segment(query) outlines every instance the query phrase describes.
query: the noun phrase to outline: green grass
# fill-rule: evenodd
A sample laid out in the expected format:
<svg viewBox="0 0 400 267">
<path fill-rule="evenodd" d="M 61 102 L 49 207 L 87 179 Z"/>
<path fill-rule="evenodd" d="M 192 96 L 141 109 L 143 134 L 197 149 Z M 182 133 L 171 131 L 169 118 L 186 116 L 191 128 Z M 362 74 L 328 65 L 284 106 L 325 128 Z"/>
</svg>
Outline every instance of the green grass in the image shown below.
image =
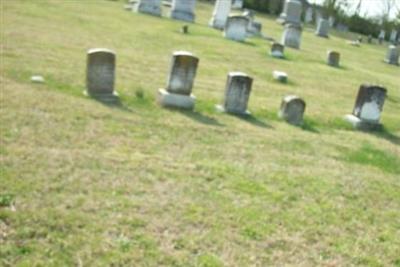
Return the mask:
<svg viewBox="0 0 400 267">
<path fill-rule="evenodd" d="M 190 24 L 189 35 L 179 34 L 183 22 L 126 12 L 119 1 L 100 1 L 16 0 L 1 2 L 2 14 L 0 42 L 1 47 L 0 172 L 0 264 L 6 266 L 286 266 L 399 266 L 400 181 L 399 176 L 400 146 L 400 114 L 399 68 L 383 63 L 386 47 L 366 44 L 356 47 L 346 44 L 344 37 L 351 38 L 351 34 L 331 32 L 331 39 L 315 37 L 313 28 L 307 26 L 303 32 L 301 50 L 286 49 L 287 60 L 273 59 L 268 53 L 271 44 L 260 38 L 252 38 L 241 44 L 223 39 L 221 33 L 206 26 L 213 10 L 211 5 L 199 1 L 196 10 L 196 24 Z M 160 108 L 155 101 L 157 90 L 165 86 L 171 53 L 175 50 L 189 50 L 201 58 L 193 90 L 197 100 L 194 112 Z M 117 52 L 117 73 L 116 88 L 121 97 L 118 105 L 109 105 L 84 97 L 86 50 L 93 47 L 107 47 Z M 344 115 L 351 112 L 360 83 L 379 83 L 389 90 L 382 117 L 383 129 L 379 133 L 353 131 L 343 120 Z M 255 79 L 248 107 L 253 115 L 247 118 L 218 113 L 214 106 L 222 101 L 227 72 L 234 70 L 246 72 Z M 304 126 L 300 127 L 288 125 L 276 116 L 282 97 L 288 93 L 300 95 L 307 103 Z M 281 36 L 282 28 L 273 17 L 257 14 L 257 20 L 262 21 L 264 33 L 277 39 Z M 324 63 L 328 49 L 340 51 L 342 68 L 331 68 Z M 288 72 L 290 83 L 283 85 L 272 80 L 273 69 Z M 30 84 L 30 75 L 44 75 L 46 84 Z"/>
</svg>

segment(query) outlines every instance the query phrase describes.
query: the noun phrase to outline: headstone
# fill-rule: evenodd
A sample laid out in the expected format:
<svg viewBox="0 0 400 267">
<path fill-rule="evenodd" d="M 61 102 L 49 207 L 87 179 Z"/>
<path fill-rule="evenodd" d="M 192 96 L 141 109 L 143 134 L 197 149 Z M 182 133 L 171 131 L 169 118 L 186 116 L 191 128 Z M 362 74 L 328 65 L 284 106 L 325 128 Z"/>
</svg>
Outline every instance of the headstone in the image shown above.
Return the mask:
<svg viewBox="0 0 400 267">
<path fill-rule="evenodd" d="M 281 44 L 276 42 L 273 42 L 271 48 L 271 52 L 270 52 L 273 57 L 278 58 L 284 58 L 284 45 Z"/>
<path fill-rule="evenodd" d="M 242 15 L 246 17 L 247 17 L 248 21 L 247 30 L 247 35 L 250 36 L 259 36 L 261 35 L 262 25 L 261 23 L 254 21 L 255 17 L 255 12 L 252 10 L 245 10 Z"/>
<path fill-rule="evenodd" d="M 381 30 L 378 37 L 379 44 L 382 44 L 383 40 L 384 42 L 385 36 L 385 31 L 383 30 Z"/>
<path fill-rule="evenodd" d="M 281 42 L 285 46 L 293 48 L 298 49 L 300 48 L 301 40 L 301 36 L 302 30 L 301 26 L 292 24 L 286 24 L 285 27 L 282 37 Z"/>
<path fill-rule="evenodd" d="M 313 9 L 312 7 L 308 7 L 306 10 L 305 17 L 304 16 L 305 23 L 311 23 L 313 20 Z"/>
<path fill-rule="evenodd" d="M 224 31 L 224 36 L 225 38 L 237 41 L 245 41 L 246 37 L 248 22 L 248 18 L 244 16 L 236 15 L 232 15 L 234 16 L 229 16 L 226 23 Z"/>
<path fill-rule="evenodd" d="M 209 24 L 210 26 L 220 30 L 224 29 L 225 25 L 231 9 L 231 1 L 223 0 L 216 0 L 212 17 Z"/>
<path fill-rule="evenodd" d="M 286 0 L 285 3 L 283 11 L 278 19 L 279 22 L 283 24 L 287 24 L 287 23 L 299 25 L 301 24 L 301 20 L 302 6 L 301 2 L 297 0 Z"/>
<path fill-rule="evenodd" d="M 335 18 L 332 16 L 330 16 L 329 19 L 329 26 L 332 27 L 334 26 L 335 22 Z"/>
<path fill-rule="evenodd" d="M 190 22 L 194 22 L 195 18 L 195 12 L 194 14 L 195 8 L 196 0 L 173 0 L 171 10 L 170 17 L 174 19 L 186 21 Z"/>
<path fill-rule="evenodd" d="M 136 12 L 144 13 L 153 15 L 157 16 L 161 16 L 161 0 L 139 0 L 136 4 L 133 10 Z"/>
<path fill-rule="evenodd" d="M 395 65 L 399 65 L 399 48 L 393 45 L 390 45 L 388 48 L 388 49 L 385 60 L 384 61 L 389 64 Z"/>
<path fill-rule="evenodd" d="M 159 89 L 159 101 L 162 106 L 170 107 L 174 107 L 186 109 L 193 109 L 195 104 L 195 97 L 192 93 L 193 84 L 196 74 L 199 59 L 189 52 L 183 51 L 175 51 L 172 57 L 170 71 L 167 83 L 167 89 Z"/>
<path fill-rule="evenodd" d="M 187 25 L 183 25 L 181 29 L 181 32 L 184 34 L 188 34 L 189 30 L 189 26 Z"/>
<path fill-rule="evenodd" d="M 375 129 L 380 127 L 380 118 L 384 103 L 387 91 L 386 89 L 380 86 L 372 85 L 361 85 L 357 96 L 354 108 L 352 114 L 346 115 L 346 120 L 352 124 L 355 128 L 359 129 L 370 130 Z"/>
<path fill-rule="evenodd" d="M 39 75 L 35 75 L 31 76 L 31 82 L 36 83 L 44 83 L 45 81 L 44 77 Z"/>
<path fill-rule="evenodd" d="M 329 21 L 325 19 L 320 19 L 318 25 L 317 30 L 315 34 L 318 36 L 327 38 L 328 37 L 329 27 Z"/>
<path fill-rule="evenodd" d="M 278 81 L 283 83 L 287 83 L 288 77 L 287 73 L 280 71 L 273 71 L 273 78 Z"/>
<path fill-rule="evenodd" d="M 322 12 L 320 10 L 316 10 L 315 15 L 315 21 L 316 25 L 318 25 L 320 20 L 323 19 Z"/>
<path fill-rule="evenodd" d="M 248 102 L 251 90 L 252 84 L 253 79 L 244 73 L 240 72 L 230 72 L 228 75 L 227 80 L 224 99 L 222 106 L 218 105 L 217 108 L 218 110 L 230 113 L 241 115 L 249 114 L 251 113 L 247 110 Z"/>
<path fill-rule="evenodd" d="M 113 100 L 118 94 L 114 91 L 115 75 L 116 54 L 111 50 L 100 48 L 95 49 L 90 49 L 87 53 L 87 60 L 86 83 L 86 89 L 85 94 L 95 97 L 101 98 L 105 100 Z"/>
<path fill-rule="evenodd" d="M 232 8 L 235 9 L 242 9 L 243 7 L 243 0 L 233 0 L 232 4 Z"/>
<path fill-rule="evenodd" d="M 397 38 L 397 31 L 393 29 L 391 32 L 390 38 L 390 42 L 393 43 L 395 43 Z"/>
<path fill-rule="evenodd" d="M 327 64 L 334 67 L 339 67 L 340 57 L 340 53 L 335 51 L 328 51 L 327 56 Z"/>
<path fill-rule="evenodd" d="M 301 125 L 303 122 L 303 118 L 306 106 L 306 104 L 304 100 L 298 97 L 293 95 L 289 95 L 284 97 L 281 103 L 281 105 L 279 113 L 279 117 L 285 120 L 289 123 L 295 125 Z"/>
</svg>

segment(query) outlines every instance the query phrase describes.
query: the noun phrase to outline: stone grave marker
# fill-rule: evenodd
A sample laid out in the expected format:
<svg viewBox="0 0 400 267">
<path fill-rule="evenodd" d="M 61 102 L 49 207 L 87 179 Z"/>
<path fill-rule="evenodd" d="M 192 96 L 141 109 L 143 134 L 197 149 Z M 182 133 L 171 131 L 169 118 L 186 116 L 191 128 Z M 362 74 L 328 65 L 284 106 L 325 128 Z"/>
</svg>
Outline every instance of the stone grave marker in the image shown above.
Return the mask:
<svg viewBox="0 0 400 267">
<path fill-rule="evenodd" d="M 196 0 L 173 0 L 171 10 L 170 17 L 174 19 L 181 20 L 189 22 L 194 22 L 195 18 L 195 10 Z"/>
<path fill-rule="evenodd" d="M 216 0 L 212 17 L 209 24 L 211 27 L 222 30 L 224 29 L 225 25 L 231 9 L 231 1 L 223 0 Z"/>
<path fill-rule="evenodd" d="M 302 6 L 301 2 L 297 0 L 286 0 L 285 2 L 283 11 L 277 21 L 283 24 L 287 24 L 287 23 L 299 25 L 301 24 L 301 20 Z"/>
<path fill-rule="evenodd" d="M 279 114 L 278 112 L 279 117 L 283 119 L 289 123 L 297 126 L 302 125 L 303 121 L 304 111 L 305 113 L 306 104 L 304 100 L 297 96 L 291 95 L 289 95 L 284 97 L 281 103 L 280 109 Z"/>
<path fill-rule="evenodd" d="M 399 65 L 399 48 L 393 45 L 390 45 L 388 48 L 388 49 L 385 60 L 384 61 L 389 64 L 395 65 Z"/>
<path fill-rule="evenodd" d="M 281 42 L 285 46 L 297 49 L 300 49 L 301 40 L 302 28 L 301 26 L 293 24 L 286 24 L 285 27 L 282 37 Z"/>
<path fill-rule="evenodd" d="M 193 85 L 197 70 L 199 59 L 189 52 L 183 51 L 177 51 L 173 53 L 171 62 L 170 71 L 167 83 L 167 89 L 159 89 L 159 102 L 162 106 L 171 107 L 175 107 L 185 109 L 193 109 L 195 104 L 195 97 L 192 93 Z"/>
<path fill-rule="evenodd" d="M 336 51 L 328 51 L 327 54 L 327 64 L 334 67 L 339 67 L 340 57 L 340 53 Z"/>
<path fill-rule="evenodd" d="M 284 58 L 284 45 L 281 44 L 276 42 L 273 42 L 271 46 L 271 51 L 270 53 L 273 57 L 278 58 Z"/>
<path fill-rule="evenodd" d="M 280 71 L 273 71 L 273 78 L 278 81 L 282 83 L 287 83 L 288 79 L 288 77 L 287 73 Z"/>
<path fill-rule="evenodd" d="M 144 13 L 157 16 L 161 16 L 161 0 L 139 0 L 135 5 L 133 9 L 135 12 Z"/>
<path fill-rule="evenodd" d="M 237 41 L 245 41 L 246 37 L 248 22 L 248 18 L 244 16 L 237 15 L 233 15 L 228 17 L 227 21 L 225 26 L 224 33 L 223 32 L 225 38 Z"/>
</svg>

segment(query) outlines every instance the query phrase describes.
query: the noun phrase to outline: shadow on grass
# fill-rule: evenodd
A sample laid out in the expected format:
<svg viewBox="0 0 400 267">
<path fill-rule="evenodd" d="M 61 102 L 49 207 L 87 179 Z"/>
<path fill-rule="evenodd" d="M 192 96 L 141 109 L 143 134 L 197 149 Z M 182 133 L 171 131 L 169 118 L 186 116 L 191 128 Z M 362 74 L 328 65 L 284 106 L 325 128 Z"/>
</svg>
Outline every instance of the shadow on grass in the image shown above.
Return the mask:
<svg viewBox="0 0 400 267">
<path fill-rule="evenodd" d="M 121 98 L 116 96 L 111 98 L 107 98 L 97 97 L 90 96 L 89 98 L 102 104 L 110 108 L 117 109 L 127 112 L 133 112 L 133 110 L 125 106 L 121 100 Z"/>
<path fill-rule="evenodd" d="M 400 103 L 400 98 L 398 98 L 392 95 L 388 95 L 386 99 L 387 99 L 387 101 L 397 104 Z"/>
<path fill-rule="evenodd" d="M 213 118 L 200 113 L 199 112 L 181 109 L 168 107 L 167 109 L 180 112 L 180 113 L 197 122 L 207 125 L 219 126 L 220 127 L 225 126 L 225 125 L 220 123 L 220 122 Z"/>
<path fill-rule="evenodd" d="M 302 130 L 307 131 L 313 133 L 319 134 L 321 132 L 316 128 L 317 124 L 316 122 L 309 119 L 305 119 L 300 127 Z"/>
<path fill-rule="evenodd" d="M 374 131 L 367 131 L 367 133 L 369 133 L 379 138 L 382 138 L 396 145 L 400 145 L 400 136 L 395 135 L 389 131 L 388 130 L 388 129 L 383 126 L 378 130 Z"/>
<path fill-rule="evenodd" d="M 258 119 L 254 116 L 250 114 L 251 115 L 241 115 L 229 113 L 229 115 L 231 115 L 249 123 L 253 125 L 258 127 L 265 128 L 273 129 L 274 128 L 270 125 Z"/>
</svg>

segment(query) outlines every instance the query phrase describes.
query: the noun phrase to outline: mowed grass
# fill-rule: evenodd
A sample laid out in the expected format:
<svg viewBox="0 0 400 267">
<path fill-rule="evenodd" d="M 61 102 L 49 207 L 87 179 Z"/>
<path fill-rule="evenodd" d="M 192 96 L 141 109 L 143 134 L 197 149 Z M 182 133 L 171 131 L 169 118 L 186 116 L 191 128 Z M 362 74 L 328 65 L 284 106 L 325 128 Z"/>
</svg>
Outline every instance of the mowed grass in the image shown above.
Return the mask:
<svg viewBox="0 0 400 267">
<path fill-rule="evenodd" d="M 261 38 L 252 38 L 242 44 L 223 39 L 221 33 L 206 26 L 213 10 L 211 5 L 199 2 L 196 9 L 196 24 L 190 24 L 189 35 L 179 33 L 182 22 L 127 12 L 122 9 L 122 1 L 15 1 L 1 1 L 1 99 L 0 122 L 1 136 L 0 227 L 0 263 L 5 266 L 334 266 L 400 266 L 400 68 L 383 63 L 386 47 L 364 44 L 360 48 L 347 45 L 342 33 L 332 32 L 329 39 L 315 37 L 311 26 L 303 30 L 301 50 L 286 49 L 287 60 L 274 59 L 268 55 L 270 44 Z M 189 50 L 201 58 L 193 92 L 198 97 L 194 113 L 160 108 L 155 101 L 157 90 L 165 86 L 171 53 L 176 50 Z M 93 47 L 107 47 L 117 52 L 117 73 L 116 88 L 121 97 L 121 105 L 110 106 L 85 97 L 82 93 L 85 88 L 86 50 Z M 351 112 L 360 83 L 379 83 L 389 90 L 382 117 L 384 128 L 381 132 L 371 133 L 353 131 L 341 118 Z M 227 72 L 236 70 L 243 71 L 255 78 L 248 108 L 254 115 L 248 119 L 217 113 L 213 107 L 222 101 Z M 301 128 L 288 125 L 276 118 L 281 99 L 287 93 L 300 95 L 307 102 L 305 126 Z M 257 14 L 266 35 L 279 39 L 283 28 L 270 17 Z M 331 68 L 325 64 L 326 52 L 329 48 L 341 52 L 341 68 Z M 272 70 L 287 71 L 291 83 L 284 85 L 272 80 Z M 41 74 L 47 81 L 43 85 L 29 83 L 30 75 Z"/>
</svg>

